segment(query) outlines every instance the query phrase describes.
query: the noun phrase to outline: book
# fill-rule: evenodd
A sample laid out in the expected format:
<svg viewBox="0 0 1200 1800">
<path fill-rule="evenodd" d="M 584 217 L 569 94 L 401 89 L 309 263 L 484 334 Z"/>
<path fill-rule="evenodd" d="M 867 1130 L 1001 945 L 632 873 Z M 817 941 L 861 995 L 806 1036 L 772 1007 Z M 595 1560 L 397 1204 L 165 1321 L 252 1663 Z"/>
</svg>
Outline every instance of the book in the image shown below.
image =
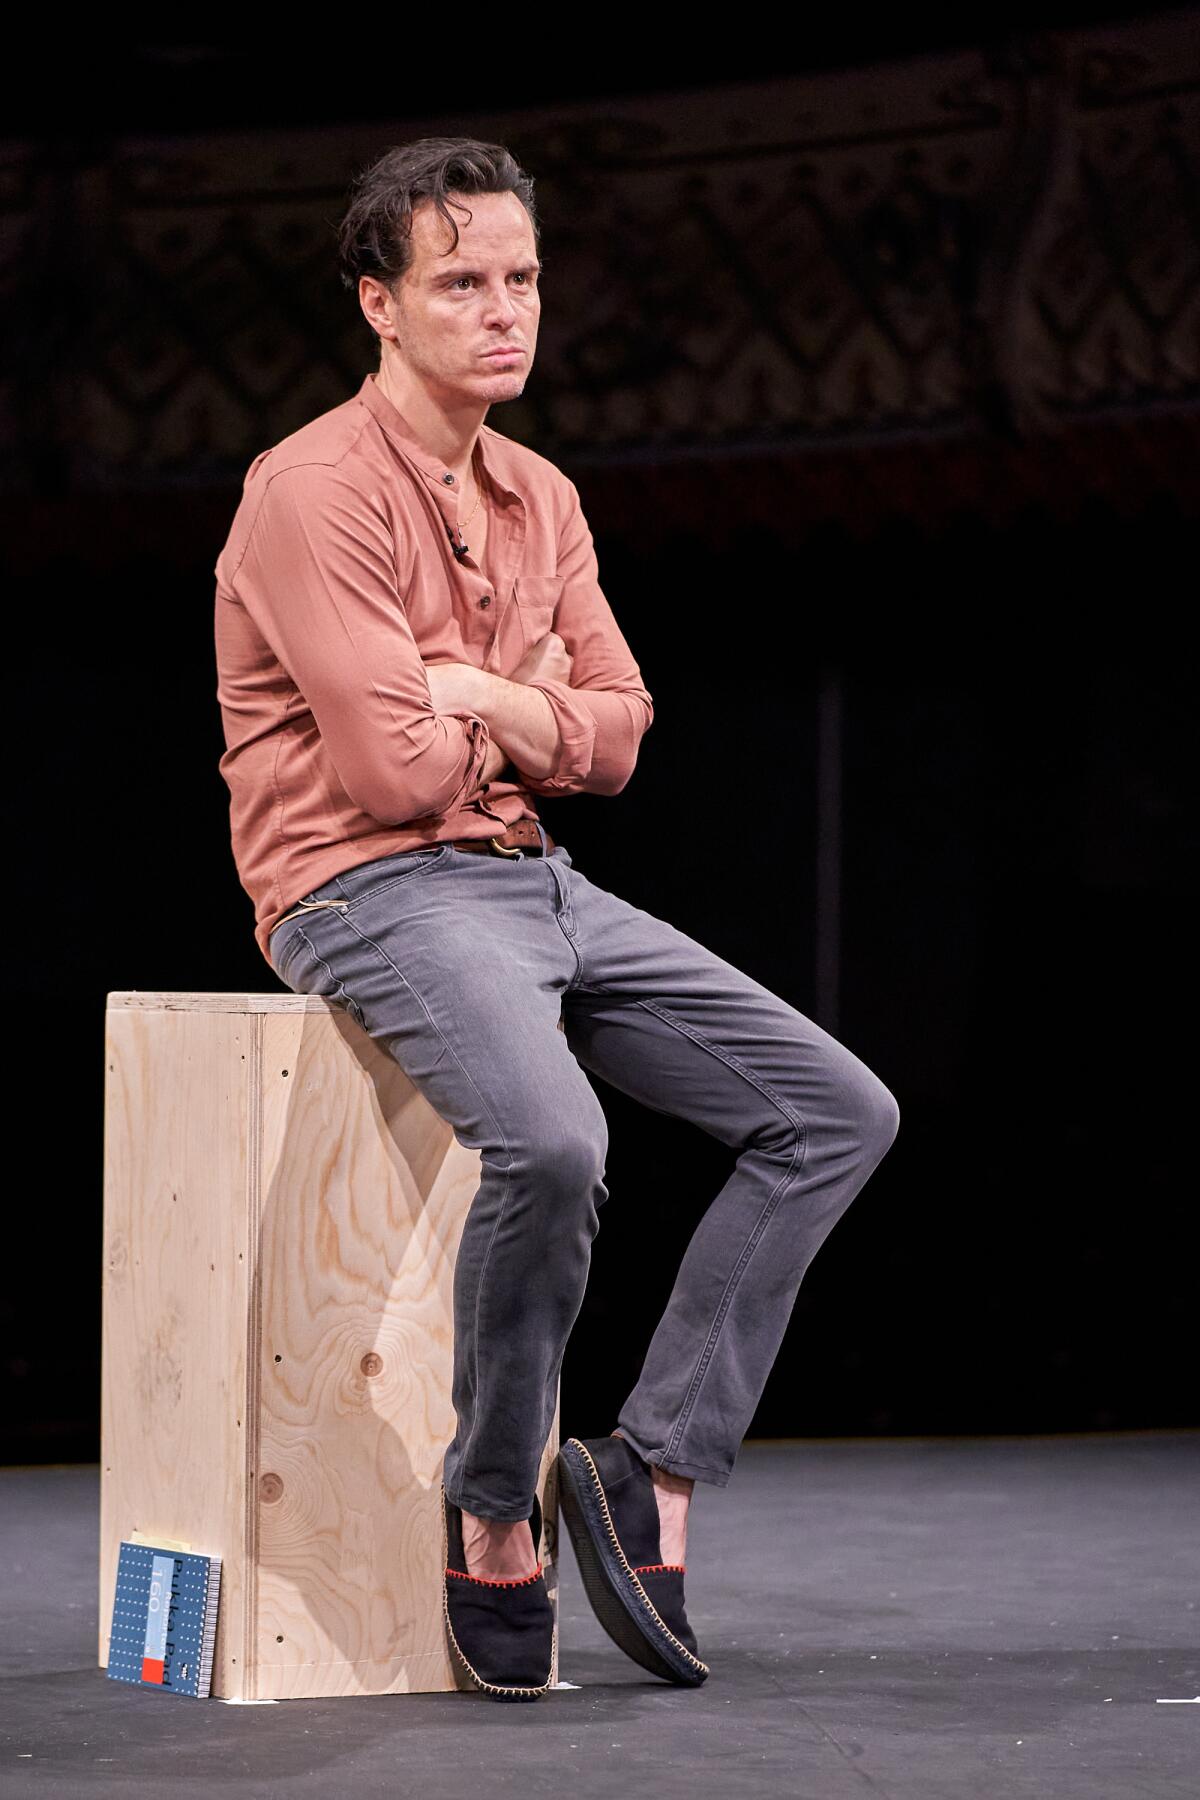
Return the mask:
<svg viewBox="0 0 1200 1800">
<path fill-rule="evenodd" d="M 106 1673 L 110 1678 L 197 1698 L 210 1695 L 222 1559 L 168 1539 L 151 1540 L 136 1531 L 120 1543 Z"/>
</svg>

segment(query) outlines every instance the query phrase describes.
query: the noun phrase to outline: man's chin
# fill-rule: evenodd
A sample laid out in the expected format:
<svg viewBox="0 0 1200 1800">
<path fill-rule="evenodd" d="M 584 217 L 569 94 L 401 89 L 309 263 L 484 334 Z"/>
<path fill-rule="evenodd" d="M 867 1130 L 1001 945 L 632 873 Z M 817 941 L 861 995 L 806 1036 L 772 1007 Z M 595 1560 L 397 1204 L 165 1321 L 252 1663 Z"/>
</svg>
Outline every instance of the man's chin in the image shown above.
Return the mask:
<svg viewBox="0 0 1200 1800">
<path fill-rule="evenodd" d="M 525 383 L 525 374 L 499 372 L 487 378 L 486 389 L 486 398 L 492 403 L 518 398 L 523 394 Z"/>
</svg>

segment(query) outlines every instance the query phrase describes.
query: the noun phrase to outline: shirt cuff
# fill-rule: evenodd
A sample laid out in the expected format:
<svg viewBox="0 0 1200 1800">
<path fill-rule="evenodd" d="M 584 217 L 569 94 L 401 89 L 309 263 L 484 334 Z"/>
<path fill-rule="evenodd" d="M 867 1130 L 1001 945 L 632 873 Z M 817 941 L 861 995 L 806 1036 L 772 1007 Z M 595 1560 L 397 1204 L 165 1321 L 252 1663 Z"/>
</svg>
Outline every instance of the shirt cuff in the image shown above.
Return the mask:
<svg viewBox="0 0 1200 1800">
<path fill-rule="evenodd" d="M 470 751 L 467 767 L 458 789 L 446 811 L 456 810 L 469 804 L 480 784 L 482 768 L 486 760 L 490 744 L 490 729 L 483 719 L 467 710 L 447 709 L 447 715 L 460 718 Z"/>
<path fill-rule="evenodd" d="M 528 681 L 524 685 L 539 689 L 549 700 L 560 735 L 560 744 L 552 775 L 536 779 L 536 792 L 547 793 L 578 791 L 591 770 L 597 727 L 596 718 L 576 691 L 564 682 L 547 678 Z"/>
</svg>

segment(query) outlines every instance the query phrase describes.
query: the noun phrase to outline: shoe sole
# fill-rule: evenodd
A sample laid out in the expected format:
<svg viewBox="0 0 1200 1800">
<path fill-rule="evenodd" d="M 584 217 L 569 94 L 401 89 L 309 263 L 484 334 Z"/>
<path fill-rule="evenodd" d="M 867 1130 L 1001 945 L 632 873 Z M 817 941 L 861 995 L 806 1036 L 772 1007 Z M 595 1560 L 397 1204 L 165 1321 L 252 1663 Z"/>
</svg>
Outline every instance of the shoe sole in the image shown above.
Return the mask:
<svg viewBox="0 0 1200 1800">
<path fill-rule="evenodd" d="M 631 1659 L 651 1672 L 680 1685 L 700 1686 L 711 1670 L 680 1641 L 663 1620 L 624 1555 L 611 1518 L 600 1477 L 591 1456 L 581 1441 L 571 1437 L 559 1450 L 558 1461 L 560 1475 L 559 1500 L 589 1603 L 608 1635 Z"/>
<path fill-rule="evenodd" d="M 442 1567 L 443 1610 L 446 1628 L 453 1649 L 471 1680 L 480 1691 L 499 1701 L 519 1702 L 536 1700 L 548 1691 L 551 1685 L 550 1677 L 545 1683 L 536 1686 L 500 1685 L 489 1682 L 474 1669 L 456 1639 L 450 1617 L 448 1597 L 448 1579 L 445 1572 L 449 1564 L 448 1529 L 446 1515 L 446 1499 L 443 1486 L 442 1493 L 442 1542 L 443 1546 Z M 553 1672 L 556 1657 L 558 1629 L 556 1617 L 553 1628 L 550 1667 Z"/>
</svg>

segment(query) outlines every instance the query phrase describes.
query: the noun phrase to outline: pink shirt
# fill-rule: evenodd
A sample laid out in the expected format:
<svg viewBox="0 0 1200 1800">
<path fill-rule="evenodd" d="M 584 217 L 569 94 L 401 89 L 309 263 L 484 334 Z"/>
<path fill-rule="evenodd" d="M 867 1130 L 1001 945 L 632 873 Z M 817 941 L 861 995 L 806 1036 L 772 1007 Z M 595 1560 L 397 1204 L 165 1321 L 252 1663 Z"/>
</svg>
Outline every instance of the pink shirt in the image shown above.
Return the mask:
<svg viewBox="0 0 1200 1800">
<path fill-rule="evenodd" d="M 269 931 L 297 900 L 337 874 L 367 861 L 452 838 L 486 838 L 522 817 L 538 817 L 534 794 L 618 793 L 629 780 L 653 702 L 599 583 L 596 554 L 575 485 L 545 458 L 483 423 L 478 440 L 490 513 L 484 568 L 469 554 L 455 556 L 460 484 L 417 441 L 410 426 L 368 373 L 357 393 L 260 454 L 250 465 L 228 539 L 216 563 L 215 636 L 219 701 L 227 747 L 218 766 L 230 790 L 232 847 L 239 877 L 255 907 L 257 941 L 267 961 Z M 559 633 L 572 657 L 572 685 L 549 679 L 532 681 L 549 699 L 561 736 L 551 775 L 478 782 L 491 733 L 470 710 L 434 711 L 423 664 L 460 660 L 505 677 L 550 627 Z"/>
</svg>

